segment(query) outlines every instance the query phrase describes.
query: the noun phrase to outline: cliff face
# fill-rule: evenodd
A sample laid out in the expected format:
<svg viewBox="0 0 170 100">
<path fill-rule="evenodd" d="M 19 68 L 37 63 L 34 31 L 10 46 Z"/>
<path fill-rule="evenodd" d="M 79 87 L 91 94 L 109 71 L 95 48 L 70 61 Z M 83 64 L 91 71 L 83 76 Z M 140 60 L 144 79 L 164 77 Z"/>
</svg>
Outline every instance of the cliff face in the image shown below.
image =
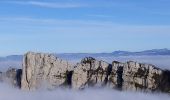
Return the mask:
<svg viewBox="0 0 170 100">
<path fill-rule="evenodd" d="M 110 75 L 111 68 L 112 66 L 106 62 L 102 61 L 98 61 L 93 58 L 89 57 L 90 58 L 86 58 L 82 59 L 81 63 L 79 63 L 77 64 L 75 69 L 74 70 L 72 78 L 72 88 L 77 89 L 81 89 L 87 87 L 100 87 L 105 86 L 108 80 L 108 76 Z"/>
<path fill-rule="evenodd" d="M 115 62 L 115 60 L 112 64 L 113 68 L 112 67 L 112 72 L 110 77 L 113 85 L 117 84 L 116 85 L 116 89 L 117 88 L 125 90 L 153 90 L 151 91 L 159 90 L 159 88 L 161 81 L 161 77 L 163 72 L 164 71 L 160 69 L 155 67 L 156 66 L 151 65 L 138 63 L 136 62 L 130 61 L 126 63 Z"/>
<path fill-rule="evenodd" d="M 53 56 L 53 55 L 48 54 L 34 53 L 30 52 L 26 54 L 25 55 L 23 59 L 23 73 L 21 83 L 21 88 L 27 90 L 34 90 L 40 88 L 42 85 L 45 86 L 50 89 L 53 88 L 60 86 L 64 84 L 66 80 L 66 72 L 70 70 L 71 69 L 71 65 L 66 61 L 64 61 Z"/>
<path fill-rule="evenodd" d="M 157 91 L 170 92 L 170 73 L 169 71 L 165 71 L 155 67 L 155 66 L 147 64 L 143 64 L 131 61 L 124 63 L 119 62 L 115 61 L 111 64 L 108 63 L 103 61 L 99 61 L 93 58 L 89 57 L 82 59 L 82 61 L 73 66 L 66 61 L 61 60 L 49 54 L 34 53 L 30 52 L 26 54 L 25 55 L 23 61 L 23 72 L 22 77 L 21 88 L 25 90 L 34 90 L 40 88 L 42 85 L 48 88 L 52 89 L 56 87 L 64 86 L 70 87 L 74 89 L 83 89 L 89 87 L 107 87 L 122 90 L 126 90 L 153 91 Z"/>
</svg>

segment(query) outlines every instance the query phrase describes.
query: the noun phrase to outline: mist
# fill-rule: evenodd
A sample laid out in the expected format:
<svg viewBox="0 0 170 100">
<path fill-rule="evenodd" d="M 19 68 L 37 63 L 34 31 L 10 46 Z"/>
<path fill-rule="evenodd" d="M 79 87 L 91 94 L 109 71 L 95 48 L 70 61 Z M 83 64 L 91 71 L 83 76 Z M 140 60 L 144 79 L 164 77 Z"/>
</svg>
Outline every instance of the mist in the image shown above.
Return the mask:
<svg viewBox="0 0 170 100">
<path fill-rule="evenodd" d="M 162 69 L 166 69 L 170 70 L 170 56 L 166 55 L 168 56 L 163 55 L 165 56 L 158 55 L 156 56 L 109 56 L 105 57 L 101 56 L 97 57 L 93 57 L 99 60 L 103 60 L 109 63 L 112 63 L 112 61 L 118 61 L 123 62 L 132 61 L 136 61 L 142 63 L 152 64 Z M 0 71 L 6 71 L 9 67 L 16 68 L 22 68 L 22 60 L 9 60 L 5 61 L 0 61 Z M 59 58 L 69 61 L 69 62 L 74 64 L 81 61 L 81 59 L 82 59 L 87 56 L 78 56 L 74 55 L 72 56 L 59 56 Z"/>
<path fill-rule="evenodd" d="M 62 89 L 57 89 L 53 91 L 43 90 L 45 89 L 34 91 L 25 91 L 14 88 L 6 84 L 1 83 L 0 86 L 0 100 L 137 100 L 169 100 L 170 96 L 168 94 L 152 93 L 143 93 L 137 92 L 123 91 L 125 92 L 108 89 L 88 89 L 79 91 L 74 90 Z"/>
<path fill-rule="evenodd" d="M 11 67 L 12 68 L 22 68 L 22 61 L 0 61 L 0 71 L 4 71 L 3 72 L 7 70 L 7 69 Z"/>
<path fill-rule="evenodd" d="M 149 56 L 145 55 L 147 56 L 106 56 L 108 57 L 101 56 L 95 57 L 95 56 L 93 57 L 99 60 L 103 60 L 109 63 L 112 63 L 112 61 L 126 62 L 129 61 L 136 61 L 140 63 L 143 63 L 155 65 L 155 66 L 160 68 L 162 69 L 166 69 L 170 70 L 170 56 L 168 55 L 159 55 Z M 74 63 L 80 62 L 82 58 L 86 57 L 84 56 L 72 56 L 74 57 L 70 56 L 64 56 L 66 57 L 61 56 L 59 57 L 65 60 L 67 60 Z"/>
<path fill-rule="evenodd" d="M 109 57 L 100 57 L 97 59 L 104 60 L 110 63 L 115 60 L 118 61 L 123 62 L 132 61 L 136 61 L 140 63 L 143 63 L 155 65 L 155 66 L 160 68 L 162 69 L 166 69 L 170 70 L 170 56 L 164 56 L 159 55 L 155 56 L 123 56 L 113 57 L 115 56 Z"/>
</svg>

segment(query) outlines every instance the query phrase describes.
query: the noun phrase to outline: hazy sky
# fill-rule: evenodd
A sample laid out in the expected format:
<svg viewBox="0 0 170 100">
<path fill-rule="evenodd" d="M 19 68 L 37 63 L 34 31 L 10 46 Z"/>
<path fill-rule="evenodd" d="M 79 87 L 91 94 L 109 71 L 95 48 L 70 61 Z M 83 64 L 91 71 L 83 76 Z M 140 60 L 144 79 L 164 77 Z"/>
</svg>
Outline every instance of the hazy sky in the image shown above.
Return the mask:
<svg viewBox="0 0 170 100">
<path fill-rule="evenodd" d="M 123 50 L 138 51 L 147 49 L 170 48 L 170 0 L 31 0 L 0 0 L 0 55 L 21 54 L 31 50 L 31 51 L 54 52 L 58 53 L 69 52 L 110 52 L 114 50 Z"/>
</svg>

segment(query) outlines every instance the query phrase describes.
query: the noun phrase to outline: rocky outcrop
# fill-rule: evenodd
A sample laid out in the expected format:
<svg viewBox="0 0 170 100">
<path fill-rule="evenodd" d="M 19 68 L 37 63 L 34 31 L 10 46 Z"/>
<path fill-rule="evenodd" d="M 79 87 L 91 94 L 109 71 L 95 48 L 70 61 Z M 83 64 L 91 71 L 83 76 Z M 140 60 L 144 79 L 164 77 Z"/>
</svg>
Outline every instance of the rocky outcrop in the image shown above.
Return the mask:
<svg viewBox="0 0 170 100">
<path fill-rule="evenodd" d="M 4 82 L 10 84 L 15 87 L 20 88 L 21 88 L 21 83 L 22 69 L 10 68 L 5 72 L 0 72 L 0 82 Z"/>
<path fill-rule="evenodd" d="M 115 84 L 115 88 L 126 90 L 145 90 L 143 91 L 149 90 L 154 91 L 159 90 L 160 85 L 161 81 L 161 78 L 164 71 L 160 69 L 155 67 L 155 66 L 147 64 L 143 64 L 131 61 L 127 62 L 128 63 L 124 63 L 116 62 L 115 61 L 112 63 L 113 69 L 111 73 L 110 78 L 112 85 L 110 86 L 114 86 Z"/>
<path fill-rule="evenodd" d="M 22 69 L 10 68 L 6 71 L 5 76 L 5 80 L 12 84 L 13 86 L 21 88 L 21 79 L 22 73 Z"/>
<path fill-rule="evenodd" d="M 77 89 L 81 89 L 87 87 L 100 87 L 105 86 L 108 80 L 108 76 L 110 75 L 110 70 L 111 72 L 112 67 L 109 63 L 102 61 L 98 61 L 93 58 L 89 57 L 85 58 L 81 61 L 82 62 L 77 64 L 72 77 L 72 88 Z"/>
<path fill-rule="evenodd" d="M 79 62 L 74 70 L 74 72 L 72 78 L 72 88 L 76 89 L 80 89 L 88 87 L 106 87 L 120 90 L 124 90 L 143 91 L 157 91 L 170 92 L 170 73 L 169 71 L 165 71 L 158 68 L 153 65 L 149 64 L 144 64 L 131 61 L 124 63 L 119 62 L 117 61 L 113 61 L 112 65 L 106 62 L 102 61 L 98 61 L 93 58 L 89 57 L 90 58 L 84 58 L 81 62 L 80 64 Z"/>
<path fill-rule="evenodd" d="M 74 89 L 83 89 L 89 87 L 106 87 L 121 90 L 147 91 L 157 91 L 170 92 L 170 72 L 168 71 L 162 70 L 158 68 L 153 65 L 148 64 L 144 64 L 131 61 L 124 63 L 119 62 L 115 61 L 114 60 L 112 64 L 110 64 L 104 61 L 99 61 L 91 57 L 87 57 L 81 60 L 81 62 L 76 64 L 77 65 L 72 65 L 66 61 L 61 60 L 50 54 L 46 54 L 29 52 L 30 53 L 25 54 L 23 61 L 23 73 L 22 77 L 21 88 L 27 90 L 34 90 L 39 88 L 43 86 L 47 87 L 48 89 L 52 89 L 56 87 L 66 86 L 71 88 Z"/>
<path fill-rule="evenodd" d="M 46 88 L 50 89 L 61 86 L 67 84 L 67 75 L 70 70 L 71 72 L 71 64 L 70 64 L 66 61 L 59 59 L 54 56 L 50 54 L 37 53 L 29 52 L 24 56 L 23 61 L 23 68 L 22 83 L 21 88 L 25 90 L 34 90 L 39 88 L 43 86 L 43 87 L 46 86 Z"/>
</svg>

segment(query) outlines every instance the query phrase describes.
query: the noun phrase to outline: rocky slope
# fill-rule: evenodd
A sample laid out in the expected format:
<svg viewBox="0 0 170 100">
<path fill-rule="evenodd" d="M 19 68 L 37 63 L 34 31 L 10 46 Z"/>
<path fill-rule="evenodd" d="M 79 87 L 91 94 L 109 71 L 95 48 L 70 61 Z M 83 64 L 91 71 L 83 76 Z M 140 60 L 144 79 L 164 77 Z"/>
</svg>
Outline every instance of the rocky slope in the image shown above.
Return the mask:
<svg viewBox="0 0 170 100">
<path fill-rule="evenodd" d="M 154 65 L 138 63 L 137 62 L 129 61 L 125 63 L 114 61 L 110 64 L 104 61 L 99 61 L 94 58 L 90 57 L 87 57 L 81 60 L 81 62 L 74 65 L 73 65 L 66 61 L 60 59 L 50 54 L 48 54 L 28 52 L 24 55 L 23 60 L 23 69 L 21 70 L 11 70 L 7 71 L 8 75 L 7 76 L 14 81 L 15 81 L 14 85 L 16 85 L 22 89 L 25 90 L 35 90 L 41 88 L 53 89 L 59 87 L 66 87 L 74 89 L 82 89 L 90 87 L 104 87 L 122 90 L 145 91 L 155 91 L 170 92 L 170 71 L 160 69 L 154 66 Z M 22 78 L 20 77 L 21 75 L 22 73 Z M 0 76 L 2 75 L 0 72 Z M 1 76 L 0 79 L 2 79 Z"/>
</svg>

